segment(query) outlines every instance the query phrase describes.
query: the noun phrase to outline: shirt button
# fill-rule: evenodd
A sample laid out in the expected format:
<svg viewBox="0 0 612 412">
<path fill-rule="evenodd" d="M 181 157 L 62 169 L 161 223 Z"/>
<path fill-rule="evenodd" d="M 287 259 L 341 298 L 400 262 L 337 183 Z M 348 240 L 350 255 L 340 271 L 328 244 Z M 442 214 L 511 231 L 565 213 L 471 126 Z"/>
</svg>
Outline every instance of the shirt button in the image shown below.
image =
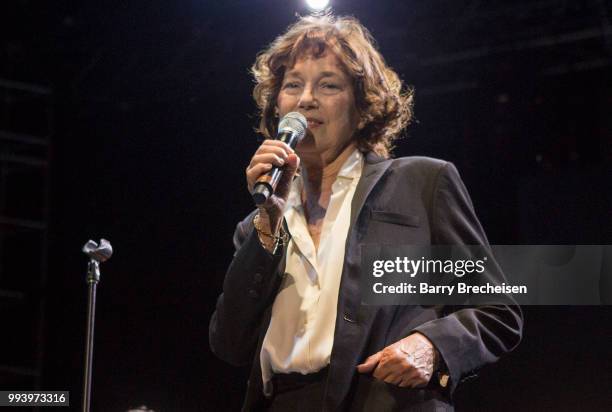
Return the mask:
<svg viewBox="0 0 612 412">
<path fill-rule="evenodd" d="M 256 290 L 252 289 L 248 291 L 248 293 L 251 298 L 255 298 L 254 299 L 259 297 L 259 293 Z"/>
<path fill-rule="evenodd" d="M 253 277 L 253 281 L 256 283 L 261 283 L 263 278 L 263 277 L 261 273 L 255 273 Z"/>
</svg>

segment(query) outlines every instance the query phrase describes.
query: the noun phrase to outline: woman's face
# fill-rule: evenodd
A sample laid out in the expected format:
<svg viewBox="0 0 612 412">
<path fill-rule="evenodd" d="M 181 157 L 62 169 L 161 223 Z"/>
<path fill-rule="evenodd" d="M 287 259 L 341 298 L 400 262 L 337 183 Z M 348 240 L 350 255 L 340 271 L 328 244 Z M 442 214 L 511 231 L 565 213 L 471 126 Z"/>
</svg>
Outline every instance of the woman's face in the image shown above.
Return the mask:
<svg viewBox="0 0 612 412">
<path fill-rule="evenodd" d="M 297 153 L 301 155 L 314 152 L 332 162 L 350 142 L 354 136 L 359 119 L 358 111 L 356 107 L 353 87 L 351 79 L 343 70 L 339 61 L 333 53 L 327 52 L 322 56 L 318 58 L 307 56 L 298 59 L 293 67 L 286 70 L 277 99 L 277 106 L 280 118 L 291 111 L 297 111 L 303 114 L 308 121 L 308 131 L 305 138 L 300 142 L 296 149 Z"/>
</svg>

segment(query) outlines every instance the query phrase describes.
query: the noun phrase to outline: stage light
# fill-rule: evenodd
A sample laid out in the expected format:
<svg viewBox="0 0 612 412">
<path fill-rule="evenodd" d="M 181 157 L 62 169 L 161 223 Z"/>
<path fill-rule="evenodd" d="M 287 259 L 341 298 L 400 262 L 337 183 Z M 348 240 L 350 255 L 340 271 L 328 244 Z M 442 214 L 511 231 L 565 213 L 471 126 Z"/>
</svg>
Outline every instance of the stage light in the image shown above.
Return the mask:
<svg viewBox="0 0 612 412">
<path fill-rule="evenodd" d="M 329 0 L 306 0 L 306 2 L 309 8 L 313 10 L 318 11 L 325 9 L 328 5 L 329 4 Z"/>
</svg>

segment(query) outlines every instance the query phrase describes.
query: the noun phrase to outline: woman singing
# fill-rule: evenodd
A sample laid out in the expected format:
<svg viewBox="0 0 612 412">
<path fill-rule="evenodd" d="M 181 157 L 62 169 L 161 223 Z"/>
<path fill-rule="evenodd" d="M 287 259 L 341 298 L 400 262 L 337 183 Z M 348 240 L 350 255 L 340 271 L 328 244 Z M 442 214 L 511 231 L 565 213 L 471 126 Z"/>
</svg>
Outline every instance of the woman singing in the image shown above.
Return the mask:
<svg viewBox="0 0 612 412">
<path fill-rule="evenodd" d="M 243 410 L 304 411 L 366 410 L 371 411 L 412 410 L 452 410 L 451 395 L 460 380 L 514 348 L 521 338 L 522 320 L 519 308 L 513 305 L 465 307 L 431 306 L 366 306 L 360 304 L 360 245 L 369 243 L 433 245 L 487 245 L 487 238 L 476 216 L 470 198 L 453 164 L 425 157 L 389 158 L 394 140 L 410 120 L 412 95 L 402 89 L 402 82 L 377 51 L 368 30 L 354 18 L 302 17 L 258 56 L 252 69 L 256 82 L 254 97 L 261 112 L 260 131 L 266 139 L 253 155 L 245 173 L 250 191 L 257 179 L 276 165 L 285 169 L 274 195 L 238 225 L 234 235 L 236 252 L 226 274 L 223 289 L 210 323 L 210 346 L 217 356 L 236 366 L 253 363 Z M 300 112 L 308 121 L 307 133 L 294 150 L 274 139 L 279 119 L 289 112 Z"/>
</svg>

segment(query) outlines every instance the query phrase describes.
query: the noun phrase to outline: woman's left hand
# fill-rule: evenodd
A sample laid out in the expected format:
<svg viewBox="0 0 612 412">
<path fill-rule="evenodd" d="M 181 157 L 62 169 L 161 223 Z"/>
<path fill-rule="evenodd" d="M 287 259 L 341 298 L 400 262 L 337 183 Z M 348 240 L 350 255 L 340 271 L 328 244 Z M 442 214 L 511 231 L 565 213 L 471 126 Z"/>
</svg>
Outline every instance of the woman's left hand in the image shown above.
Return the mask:
<svg viewBox="0 0 612 412">
<path fill-rule="evenodd" d="M 438 358 L 438 354 L 432 343 L 423 335 L 419 333 L 414 333 L 367 358 L 365 362 L 357 366 L 358 372 L 363 373 L 371 373 L 376 378 L 385 382 L 403 387 L 409 387 L 413 388 L 426 386 L 432 377 Z"/>
</svg>

